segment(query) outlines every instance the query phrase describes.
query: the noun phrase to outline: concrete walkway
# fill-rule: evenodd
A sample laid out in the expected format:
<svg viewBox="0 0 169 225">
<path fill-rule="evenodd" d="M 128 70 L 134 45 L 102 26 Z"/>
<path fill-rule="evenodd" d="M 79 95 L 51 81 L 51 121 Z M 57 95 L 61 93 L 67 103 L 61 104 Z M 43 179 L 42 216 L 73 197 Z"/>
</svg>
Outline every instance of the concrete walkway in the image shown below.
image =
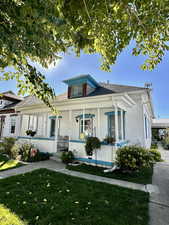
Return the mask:
<svg viewBox="0 0 169 225">
<path fill-rule="evenodd" d="M 6 178 L 8 177 L 26 173 L 37 169 L 44 168 L 54 171 L 55 171 L 72 176 L 73 176 L 93 181 L 106 183 L 123 187 L 128 188 L 135 190 L 138 190 L 151 193 L 154 192 L 158 192 L 158 188 L 155 186 L 150 184 L 148 185 L 138 184 L 126 181 L 98 176 L 80 172 L 74 171 L 69 170 L 65 169 L 65 165 L 63 163 L 54 161 L 55 160 L 50 160 L 46 161 L 39 162 L 33 163 L 31 163 L 22 167 L 20 167 L 13 169 L 0 172 L 0 179 Z"/>
<path fill-rule="evenodd" d="M 126 181 L 115 179 L 99 176 L 94 175 L 80 172 L 79 172 L 65 169 L 60 171 L 61 173 L 77 177 L 81 178 L 98 182 L 101 182 L 106 183 L 123 187 L 128 188 L 135 190 L 138 190 L 146 192 L 158 192 L 158 188 L 156 186 L 150 185 L 146 185 L 134 183 Z"/>
<path fill-rule="evenodd" d="M 154 166 L 154 170 L 152 183 L 153 185 L 157 185 L 159 189 L 159 193 L 151 193 L 150 198 L 149 208 L 150 218 L 150 225 L 169 225 L 169 164 L 164 162 L 162 163 L 158 163 Z"/>
<path fill-rule="evenodd" d="M 63 163 L 54 161 L 55 160 L 46 160 L 48 161 L 44 161 L 38 162 L 30 163 L 21 167 L 0 172 L 0 179 L 6 178 L 8 177 L 17 175 L 22 174 L 33 171 L 34 170 L 42 168 L 45 168 L 56 171 L 57 170 L 61 170 L 65 168 L 65 165 Z"/>
</svg>

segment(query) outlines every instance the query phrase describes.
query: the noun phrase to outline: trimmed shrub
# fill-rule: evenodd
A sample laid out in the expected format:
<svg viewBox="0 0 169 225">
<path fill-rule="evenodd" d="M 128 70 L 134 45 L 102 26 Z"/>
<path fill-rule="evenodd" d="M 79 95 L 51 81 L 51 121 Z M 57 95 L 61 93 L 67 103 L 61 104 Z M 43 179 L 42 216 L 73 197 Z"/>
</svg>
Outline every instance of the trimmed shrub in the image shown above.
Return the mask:
<svg viewBox="0 0 169 225">
<path fill-rule="evenodd" d="M 169 150 L 169 137 L 167 137 L 161 141 L 162 146 L 163 144 L 164 149 Z"/>
<path fill-rule="evenodd" d="M 150 167 L 152 162 L 150 153 L 149 152 L 149 151 L 141 147 L 135 146 L 124 146 L 126 147 L 119 148 L 116 153 L 117 154 L 116 157 L 117 165 L 121 168 L 119 169 L 130 171 L 135 170 L 139 170 L 143 168 Z"/>
<path fill-rule="evenodd" d="M 0 147 L 1 153 L 3 153 L 9 155 L 10 158 L 11 156 L 11 150 L 14 145 L 16 141 L 16 139 L 11 137 L 5 137 L 1 143 L 0 141 Z"/>
<path fill-rule="evenodd" d="M 25 143 L 20 146 L 20 151 L 21 157 L 23 161 L 29 161 L 30 157 L 30 154 L 32 147 L 33 149 L 33 145 L 28 143 Z"/>
<path fill-rule="evenodd" d="M 25 143 L 20 146 L 20 150 L 19 154 L 21 154 L 21 158 L 23 161 L 30 162 L 34 162 L 48 160 L 50 158 L 50 154 L 46 152 L 47 153 L 41 152 L 31 144 L 27 143 Z"/>
<path fill-rule="evenodd" d="M 151 149 L 157 149 L 158 147 L 157 142 L 156 144 L 155 142 L 151 144 Z"/>
<path fill-rule="evenodd" d="M 100 140 L 96 137 L 87 137 L 86 142 L 85 149 L 86 153 L 88 156 L 92 156 L 93 155 L 93 151 L 96 149 L 99 149 L 101 145 L 101 144 Z"/>
<path fill-rule="evenodd" d="M 11 150 L 10 157 L 14 159 L 17 159 L 18 155 L 19 157 L 20 152 L 20 148 L 19 144 L 16 144 L 16 143 L 12 146 Z"/>
<path fill-rule="evenodd" d="M 39 161 L 49 160 L 50 156 L 51 155 L 47 152 L 39 152 L 38 158 L 38 162 Z"/>
<path fill-rule="evenodd" d="M 68 164 L 68 163 L 72 163 L 74 159 L 74 155 L 72 151 L 67 151 L 69 152 L 63 152 L 61 156 L 61 159 L 63 163 Z"/>
<path fill-rule="evenodd" d="M 40 150 L 33 148 L 35 149 L 31 149 L 30 154 L 30 156 L 28 160 L 30 162 L 35 162 L 40 161 L 49 160 L 50 156 L 50 154 L 46 152 L 45 153 L 43 152 L 38 151 Z"/>
<path fill-rule="evenodd" d="M 150 149 L 149 151 L 151 155 L 153 163 L 154 162 L 158 162 L 162 161 L 161 157 L 161 153 L 156 149 Z"/>
</svg>

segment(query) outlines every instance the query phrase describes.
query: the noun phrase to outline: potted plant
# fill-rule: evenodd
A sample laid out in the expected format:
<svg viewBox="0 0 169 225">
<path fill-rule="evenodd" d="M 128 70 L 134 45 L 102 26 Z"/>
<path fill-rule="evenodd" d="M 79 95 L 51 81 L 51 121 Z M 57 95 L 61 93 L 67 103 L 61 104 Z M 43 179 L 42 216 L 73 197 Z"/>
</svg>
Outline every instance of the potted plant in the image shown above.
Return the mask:
<svg viewBox="0 0 169 225">
<path fill-rule="evenodd" d="M 93 155 L 93 151 L 100 148 L 101 144 L 100 140 L 96 137 L 87 137 L 86 142 L 85 149 L 86 153 L 88 156 L 92 156 Z"/>
<path fill-rule="evenodd" d="M 114 144 L 115 142 L 115 138 L 110 136 L 107 136 L 104 140 L 105 143 L 108 144 Z"/>
<path fill-rule="evenodd" d="M 37 132 L 32 130 L 28 130 L 27 129 L 26 134 L 32 137 L 34 137 L 36 133 Z"/>
</svg>

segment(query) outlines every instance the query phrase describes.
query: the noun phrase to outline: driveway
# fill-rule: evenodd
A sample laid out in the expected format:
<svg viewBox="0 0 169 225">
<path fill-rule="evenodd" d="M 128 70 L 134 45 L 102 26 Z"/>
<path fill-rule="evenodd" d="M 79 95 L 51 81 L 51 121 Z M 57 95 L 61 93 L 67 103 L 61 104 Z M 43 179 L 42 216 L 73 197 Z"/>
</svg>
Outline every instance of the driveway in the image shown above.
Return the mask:
<svg viewBox="0 0 169 225">
<path fill-rule="evenodd" d="M 159 189 L 159 193 L 151 193 L 150 198 L 149 208 L 150 218 L 150 225 L 169 225 L 169 163 L 163 162 L 161 163 L 157 163 L 154 167 L 153 179 L 152 183 L 153 185 L 157 185 Z"/>
<path fill-rule="evenodd" d="M 165 150 L 161 144 L 162 143 L 158 143 L 158 150 L 160 151 L 162 159 L 166 162 L 169 163 L 169 150 Z"/>
</svg>

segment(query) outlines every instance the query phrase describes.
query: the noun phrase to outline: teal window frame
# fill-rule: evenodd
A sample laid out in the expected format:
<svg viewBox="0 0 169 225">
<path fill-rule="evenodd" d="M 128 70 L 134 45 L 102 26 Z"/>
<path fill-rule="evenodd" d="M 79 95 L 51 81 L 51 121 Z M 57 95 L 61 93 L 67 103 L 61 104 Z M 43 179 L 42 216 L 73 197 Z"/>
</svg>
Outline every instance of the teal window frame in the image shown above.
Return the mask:
<svg viewBox="0 0 169 225">
<path fill-rule="evenodd" d="M 50 121 L 50 135 L 51 139 L 53 137 L 55 137 L 55 133 L 56 123 L 56 118 L 51 118 Z M 52 123 L 52 122 L 54 122 L 53 126 Z M 53 128 L 53 132 L 52 130 Z"/>
<path fill-rule="evenodd" d="M 110 111 L 112 112 L 106 112 L 105 114 L 107 117 L 107 132 L 108 136 L 113 137 L 115 137 L 115 133 L 114 135 L 112 134 L 111 121 L 113 115 L 115 115 L 115 111 Z M 122 116 L 123 122 L 123 130 L 121 132 L 121 136 L 123 131 L 123 140 L 125 140 L 126 136 L 126 111 L 123 110 Z M 120 113 L 122 112 L 118 111 L 118 115 L 120 115 Z M 118 129 L 118 134 L 120 137 L 119 133 L 120 133 Z"/>
</svg>

